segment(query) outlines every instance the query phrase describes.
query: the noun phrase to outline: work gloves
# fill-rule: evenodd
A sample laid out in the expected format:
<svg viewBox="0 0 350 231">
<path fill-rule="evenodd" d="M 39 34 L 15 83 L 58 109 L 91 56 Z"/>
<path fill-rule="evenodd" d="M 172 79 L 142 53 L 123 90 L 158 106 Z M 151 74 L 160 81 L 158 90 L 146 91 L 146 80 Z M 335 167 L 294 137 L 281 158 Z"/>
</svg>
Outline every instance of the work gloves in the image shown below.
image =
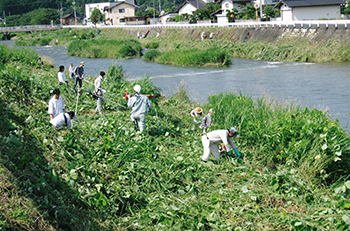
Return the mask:
<svg viewBox="0 0 350 231">
<path fill-rule="evenodd" d="M 234 151 L 238 159 L 242 159 L 242 157 L 237 148 L 235 148 Z M 233 152 L 232 154 L 232 150 L 230 150 L 227 154 L 229 155 L 227 156 L 232 156 Z"/>
</svg>

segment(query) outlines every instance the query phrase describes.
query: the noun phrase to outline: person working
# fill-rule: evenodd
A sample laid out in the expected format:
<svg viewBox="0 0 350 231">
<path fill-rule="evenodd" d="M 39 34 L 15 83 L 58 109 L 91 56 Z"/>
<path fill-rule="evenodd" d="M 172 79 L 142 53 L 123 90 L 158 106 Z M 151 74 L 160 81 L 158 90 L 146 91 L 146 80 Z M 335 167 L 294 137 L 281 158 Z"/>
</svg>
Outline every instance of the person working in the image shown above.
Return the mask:
<svg viewBox="0 0 350 231">
<path fill-rule="evenodd" d="M 80 62 L 80 65 L 75 68 L 74 73 L 75 77 L 74 82 L 74 87 L 73 87 L 75 90 L 77 83 L 78 81 L 79 83 L 80 89 L 82 86 L 82 81 L 84 78 L 84 68 L 85 64 L 84 62 Z"/>
<path fill-rule="evenodd" d="M 141 85 L 135 85 L 133 88 L 135 92 L 135 94 L 128 97 L 128 107 L 132 107 L 132 110 L 130 118 L 131 118 L 137 131 L 138 127 L 141 132 L 145 129 L 145 124 L 147 113 L 151 113 L 153 106 L 151 102 L 147 96 L 143 95 L 140 94 L 141 89 Z"/>
<path fill-rule="evenodd" d="M 54 89 L 53 93 L 53 97 L 50 99 L 48 109 L 48 113 L 50 116 L 50 120 L 54 119 L 55 117 L 61 113 L 66 112 L 66 111 L 63 99 L 60 96 L 60 90 L 58 89 Z"/>
<path fill-rule="evenodd" d="M 192 128 L 192 130 L 194 130 L 196 125 L 196 124 L 200 123 L 200 120 L 198 120 L 197 119 L 198 116 L 198 119 L 202 119 L 199 117 L 201 117 L 203 113 L 203 109 L 199 107 L 197 107 L 193 109 L 190 113 L 190 114 L 193 118 L 194 120 L 194 124 Z"/>
<path fill-rule="evenodd" d="M 61 113 L 49 122 L 52 124 L 53 129 L 57 129 L 66 126 L 69 128 L 72 128 L 73 126 L 72 120 L 76 117 L 74 112 L 72 111 L 67 112 L 69 113 Z"/>
<path fill-rule="evenodd" d="M 59 65 L 59 70 L 57 75 L 58 77 L 59 82 L 59 86 L 63 85 L 64 84 L 68 84 L 68 79 L 67 81 L 64 73 L 64 67 L 62 64 L 60 67 Z"/>
<path fill-rule="evenodd" d="M 211 125 L 211 121 L 212 111 L 214 110 L 210 109 L 208 114 L 203 117 L 201 126 L 200 127 L 202 130 L 203 128 L 203 133 L 206 133 L 206 129 L 208 129 Z"/>
<path fill-rule="evenodd" d="M 229 156 L 233 155 L 232 154 L 232 151 L 230 147 L 230 145 L 235 152 L 238 158 L 242 158 L 238 150 L 233 142 L 231 138 L 234 137 L 238 137 L 236 128 L 232 127 L 230 129 L 226 130 L 217 130 L 204 134 L 201 138 L 204 149 L 204 153 L 202 157 L 202 162 L 207 162 L 209 158 L 210 154 L 211 151 L 216 159 L 218 161 L 220 157 L 220 153 L 219 153 L 217 144 L 222 143 L 224 143 L 225 146 Z"/>
<path fill-rule="evenodd" d="M 105 75 L 105 72 L 103 71 L 101 71 L 99 76 L 96 79 L 94 83 L 95 88 L 94 93 L 98 96 L 97 101 L 97 106 L 95 112 L 100 114 L 101 116 L 102 114 L 102 106 L 104 103 L 103 94 L 107 91 L 103 89 L 102 90 L 101 85 L 102 81 Z"/>
</svg>

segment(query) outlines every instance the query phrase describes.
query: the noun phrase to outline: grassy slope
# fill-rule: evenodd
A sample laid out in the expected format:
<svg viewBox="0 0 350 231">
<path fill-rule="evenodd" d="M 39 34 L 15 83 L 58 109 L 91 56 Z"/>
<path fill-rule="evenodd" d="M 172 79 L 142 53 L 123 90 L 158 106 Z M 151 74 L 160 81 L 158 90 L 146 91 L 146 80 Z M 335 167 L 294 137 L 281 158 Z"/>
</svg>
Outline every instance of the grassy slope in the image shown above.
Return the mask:
<svg viewBox="0 0 350 231">
<path fill-rule="evenodd" d="M 165 29 L 159 30 L 161 37 L 155 38 L 157 30 L 151 30 L 147 38 L 138 40 L 144 47 L 155 42 L 159 45 L 159 50 L 164 51 L 196 49 L 210 48 L 212 47 L 224 49 L 233 57 L 237 57 L 263 60 L 307 62 L 346 62 L 350 60 L 349 46 L 349 42 L 345 39 L 347 31 L 343 31 L 320 30 L 307 36 L 302 33 L 297 33 L 285 31 L 282 36 L 275 31 L 278 29 L 270 29 L 271 33 L 261 30 L 245 28 L 196 28 L 194 29 Z M 146 33 L 140 29 L 100 29 L 100 34 L 96 35 L 96 29 L 72 29 L 70 33 L 68 29 L 58 31 L 37 33 L 32 34 L 32 38 L 27 34 L 19 34 L 18 41 L 23 37 L 23 43 L 17 42 L 16 44 L 39 45 L 43 42 L 47 42 L 51 45 L 68 45 L 75 40 L 92 38 L 99 40 L 125 39 L 136 38 L 137 32 Z M 208 35 L 212 32 L 216 35 L 212 40 L 208 39 L 201 41 L 200 35 L 203 30 Z M 273 35 L 268 42 L 263 38 L 271 34 Z"/>
<path fill-rule="evenodd" d="M 10 227 L 19 230 L 126 230 L 182 230 L 186 229 L 197 230 L 267 230 L 341 230 L 349 228 L 350 207 L 347 177 L 349 169 L 349 139 L 336 121 L 328 121 L 327 116 L 318 110 L 311 111 L 291 105 L 287 107 L 261 99 L 256 101 L 246 96 L 230 94 L 210 97 L 208 105 L 201 105 L 206 110 L 214 108 L 214 129 L 221 129 L 237 124 L 241 135 L 235 142 L 245 158 L 244 163 L 224 156 L 219 164 L 213 160 L 206 164 L 201 163 L 202 147 L 200 140 L 200 131 L 191 131 L 192 124 L 189 113 L 192 107 L 183 88 L 170 99 L 162 98 L 154 102 L 155 110 L 147 119 L 148 131 L 142 134 L 135 133 L 129 117 L 130 112 L 106 102 L 104 119 L 94 114 L 95 101 L 84 95 L 80 97 L 79 116 L 76 121 L 77 130 L 52 131 L 48 123 L 47 106 L 50 90 L 56 87 L 56 71 L 36 69 L 36 56 L 30 52 L 33 62 L 26 64 L 16 62 L 9 56 L 1 67 L 1 137 L 0 141 L 1 161 L 1 180 L 0 228 Z M 131 91 L 133 83 L 121 81 L 122 75 L 121 68 L 111 67 L 103 86 L 109 90 L 109 96 L 121 104 L 127 104 L 121 97 L 122 92 Z M 75 96 L 71 88 L 61 88 L 67 109 L 75 108 Z M 157 92 L 147 79 L 139 82 L 146 93 Z M 15 54 L 24 52 L 5 50 Z M 84 90 L 89 87 L 84 83 Z"/>
</svg>

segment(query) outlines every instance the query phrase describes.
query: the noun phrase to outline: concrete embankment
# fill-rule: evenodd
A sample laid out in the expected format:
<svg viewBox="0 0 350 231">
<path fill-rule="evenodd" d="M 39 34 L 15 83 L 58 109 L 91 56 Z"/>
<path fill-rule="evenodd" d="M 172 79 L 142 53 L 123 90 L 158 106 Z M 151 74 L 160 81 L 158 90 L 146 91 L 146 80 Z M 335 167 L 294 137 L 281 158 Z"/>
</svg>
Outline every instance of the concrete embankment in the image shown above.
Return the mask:
<svg viewBox="0 0 350 231">
<path fill-rule="evenodd" d="M 206 39 L 208 39 L 210 33 L 214 33 L 213 40 L 223 39 L 232 41 L 233 42 L 258 41 L 271 42 L 277 42 L 280 38 L 291 37 L 297 37 L 314 42 L 326 41 L 332 39 L 347 43 L 350 36 L 350 29 L 342 28 L 309 28 L 305 29 L 301 28 L 281 28 L 277 27 L 273 28 L 210 28 L 186 28 L 172 29 L 166 28 L 162 29 L 156 28 L 152 28 L 148 29 L 144 28 L 134 28 L 126 29 L 131 36 L 137 38 L 137 32 L 141 36 L 147 34 L 147 37 L 155 37 L 158 33 L 162 38 L 192 40 L 200 40 L 202 31 L 206 34 Z"/>
</svg>

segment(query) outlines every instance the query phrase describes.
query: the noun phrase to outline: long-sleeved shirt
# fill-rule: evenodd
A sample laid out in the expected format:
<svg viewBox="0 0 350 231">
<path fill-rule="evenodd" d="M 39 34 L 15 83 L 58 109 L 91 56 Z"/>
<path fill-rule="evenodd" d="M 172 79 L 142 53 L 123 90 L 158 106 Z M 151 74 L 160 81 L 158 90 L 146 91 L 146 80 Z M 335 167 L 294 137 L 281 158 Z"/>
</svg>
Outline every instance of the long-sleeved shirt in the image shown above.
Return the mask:
<svg viewBox="0 0 350 231">
<path fill-rule="evenodd" d="M 209 128 L 211 125 L 211 116 L 212 115 L 208 114 L 204 116 L 202 120 L 202 127 L 205 129 Z"/>
<path fill-rule="evenodd" d="M 69 69 L 69 75 L 71 79 L 74 75 L 74 70 L 75 70 L 74 66 L 70 66 Z"/>
<path fill-rule="evenodd" d="M 64 72 L 59 71 L 57 75 L 58 77 L 59 82 L 66 84 L 66 78 Z"/>
<path fill-rule="evenodd" d="M 95 88 L 95 93 L 101 96 L 103 95 L 105 90 L 101 88 L 101 86 L 103 78 L 100 74 L 95 80 L 94 84 Z"/>
<path fill-rule="evenodd" d="M 136 94 L 131 97 L 129 97 L 128 102 L 128 107 L 132 107 L 132 115 L 136 115 L 135 116 L 142 114 L 147 114 L 147 113 L 152 111 L 153 107 L 153 106 L 151 102 L 147 96 L 139 94 Z"/>
<path fill-rule="evenodd" d="M 72 120 L 68 113 L 60 113 L 60 114 L 50 121 L 50 123 L 56 127 L 57 128 L 61 127 L 66 126 L 70 128 L 72 127 Z"/>
<path fill-rule="evenodd" d="M 83 66 L 79 67 L 81 66 L 77 66 L 74 71 L 76 79 L 77 78 L 83 79 L 84 77 L 84 68 Z"/>
<path fill-rule="evenodd" d="M 49 102 L 48 110 L 48 114 L 52 114 L 54 118 L 61 113 L 63 113 L 63 111 L 65 108 L 64 102 L 62 98 L 60 97 L 57 99 L 54 98 L 56 97 L 52 97 Z"/>
<path fill-rule="evenodd" d="M 235 144 L 233 142 L 231 137 L 229 137 L 228 132 L 227 130 L 216 130 L 205 134 L 204 137 L 205 138 L 209 139 L 211 143 L 215 143 L 215 144 L 223 142 L 224 144 L 228 153 L 231 149 L 230 146 L 234 149 L 236 148 Z"/>
</svg>

